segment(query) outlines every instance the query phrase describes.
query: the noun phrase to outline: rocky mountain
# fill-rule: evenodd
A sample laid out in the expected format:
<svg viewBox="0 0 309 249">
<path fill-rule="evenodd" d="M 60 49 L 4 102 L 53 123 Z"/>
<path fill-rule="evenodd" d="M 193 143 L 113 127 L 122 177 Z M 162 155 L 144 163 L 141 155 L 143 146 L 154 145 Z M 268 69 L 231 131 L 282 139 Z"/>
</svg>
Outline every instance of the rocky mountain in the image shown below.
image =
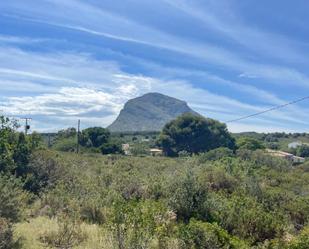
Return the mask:
<svg viewBox="0 0 309 249">
<path fill-rule="evenodd" d="M 122 132 L 145 131 L 157 131 L 161 130 L 166 123 L 172 120 L 178 116 L 184 113 L 193 113 L 199 116 L 199 114 L 195 112 L 188 106 L 186 102 L 158 93 L 149 93 L 137 98 L 132 99 L 127 102 L 117 118 L 108 128 L 111 132 Z"/>
</svg>

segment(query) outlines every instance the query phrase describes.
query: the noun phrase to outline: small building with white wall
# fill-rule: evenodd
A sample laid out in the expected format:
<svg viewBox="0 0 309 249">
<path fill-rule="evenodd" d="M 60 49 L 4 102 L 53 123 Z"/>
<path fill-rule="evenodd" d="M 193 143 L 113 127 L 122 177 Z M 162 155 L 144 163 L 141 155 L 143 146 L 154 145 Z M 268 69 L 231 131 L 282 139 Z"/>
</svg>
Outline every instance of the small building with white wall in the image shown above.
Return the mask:
<svg viewBox="0 0 309 249">
<path fill-rule="evenodd" d="M 163 150 L 155 148 L 151 148 L 150 150 L 150 154 L 153 156 L 162 156 L 163 154 Z"/>
<path fill-rule="evenodd" d="M 303 145 L 304 144 L 300 141 L 295 141 L 293 142 L 288 144 L 288 148 L 291 149 L 296 149 L 298 147 Z"/>
</svg>

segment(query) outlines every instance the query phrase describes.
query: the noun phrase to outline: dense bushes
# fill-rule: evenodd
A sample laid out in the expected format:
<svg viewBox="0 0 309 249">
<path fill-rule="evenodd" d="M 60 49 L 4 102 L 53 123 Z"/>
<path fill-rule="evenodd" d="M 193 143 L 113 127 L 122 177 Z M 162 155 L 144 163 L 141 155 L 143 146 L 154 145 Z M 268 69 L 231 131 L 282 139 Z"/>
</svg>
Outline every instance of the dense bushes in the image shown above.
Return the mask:
<svg viewBox="0 0 309 249">
<path fill-rule="evenodd" d="M 262 149 L 266 148 L 265 147 L 262 142 L 256 139 L 249 137 L 242 137 L 237 140 L 237 145 L 238 149 L 255 150 Z"/>
<path fill-rule="evenodd" d="M 184 159 L 94 156 L 85 157 L 71 154 L 39 153 L 38 155 L 49 158 L 45 163 L 53 158 L 53 169 L 65 164 L 65 169 L 60 169 L 65 174 L 58 175 L 57 171 L 50 170 L 51 176 L 55 175 L 58 180 L 47 189 L 41 199 L 41 206 L 49 216 L 57 216 L 65 210 L 77 211 L 80 220 L 101 225 L 113 233 L 113 241 L 121 248 L 180 248 L 207 248 L 210 243 L 219 248 L 242 248 L 244 244 L 260 246 L 275 244 L 276 239 L 288 247 L 284 239 L 287 233 L 295 234 L 305 226 L 309 216 L 307 190 L 309 175 L 305 168 L 291 168 L 289 163 L 268 156 L 259 151 L 245 151 L 237 156 L 224 149 L 219 149 L 218 154 L 211 151 L 209 159 L 203 155 Z M 230 156 L 222 156 L 222 151 Z M 159 224 L 156 218 L 161 216 Z"/>
<path fill-rule="evenodd" d="M 277 213 L 268 211 L 252 197 L 242 195 L 238 193 L 236 193 L 227 199 L 222 197 L 213 202 L 212 212 L 211 213 L 213 218 L 218 221 L 220 225 L 232 234 L 255 243 L 282 236 L 285 225 L 285 223 Z"/>
<path fill-rule="evenodd" d="M 65 178 L 67 171 L 65 167 L 60 163 L 53 157 L 57 157 L 57 154 L 46 150 L 42 150 L 40 151 L 36 151 L 30 158 L 28 166 L 28 170 L 29 172 L 26 180 L 25 181 L 25 188 L 30 191 L 37 194 L 41 192 L 46 188 L 54 186 L 60 180 Z"/>
<path fill-rule="evenodd" d="M 168 238 L 173 234 L 174 224 L 176 216 L 173 212 L 169 211 L 165 205 L 159 202 L 151 201 L 141 201 L 143 202 L 132 201 L 126 202 L 122 200 L 118 200 L 113 205 L 110 222 L 110 227 L 114 234 L 114 239 L 119 249 L 123 249 L 127 248 L 138 249 L 148 248 L 153 239 L 156 239 L 159 247 L 163 249 L 168 247 Z"/>
<path fill-rule="evenodd" d="M 110 143 L 103 144 L 100 148 L 102 154 L 117 154 L 122 153 L 122 150 L 121 145 L 114 142 L 108 142 Z"/>
<path fill-rule="evenodd" d="M 19 248 L 20 245 L 19 241 L 14 239 L 13 232 L 13 223 L 20 221 L 23 217 L 26 205 L 29 199 L 29 195 L 22 189 L 21 183 L 12 177 L 0 175 L 0 249 L 10 249 Z"/>
<path fill-rule="evenodd" d="M 290 242 L 286 248 L 289 249 L 308 249 L 309 245 L 309 227 L 306 227 L 299 235 Z"/>
<path fill-rule="evenodd" d="M 228 148 L 221 147 L 216 149 L 211 150 L 206 153 L 201 153 L 199 156 L 200 163 L 201 162 L 210 160 L 214 160 L 213 161 L 228 157 L 233 157 L 234 155 L 233 151 L 232 150 Z"/>
<path fill-rule="evenodd" d="M 193 175 L 192 171 L 188 171 L 184 176 L 179 177 L 174 181 L 170 188 L 169 203 L 171 207 L 176 213 L 178 219 L 187 222 L 193 217 L 197 218 L 201 218 L 205 219 L 207 216 L 206 202 L 207 200 L 207 190 L 205 185 L 200 185 L 195 175 Z"/>
<path fill-rule="evenodd" d="M 113 154 L 122 154 L 121 142 L 111 137 L 110 133 L 107 129 L 99 127 L 92 127 L 84 130 L 78 135 L 74 128 L 70 128 L 66 130 L 62 130 L 58 132 L 52 146 L 54 150 L 65 152 L 76 152 L 77 148 L 77 139 L 80 146 L 79 151 L 87 153 L 92 153 Z"/>
<path fill-rule="evenodd" d="M 0 216 L 12 222 L 17 222 L 22 218 L 27 202 L 29 199 L 29 194 L 23 190 L 21 182 L 12 177 L 0 175 Z"/>
<path fill-rule="evenodd" d="M 228 232 L 223 229 L 215 223 L 213 224 L 199 221 L 195 220 L 191 220 L 188 225 L 181 225 L 179 229 L 179 237 L 181 241 L 181 248 L 185 249 L 189 249 L 193 248 L 198 249 L 243 249 L 248 248 L 248 245 L 239 239 L 228 234 Z"/>
<path fill-rule="evenodd" d="M 76 151 L 77 144 L 77 140 L 75 136 L 71 136 L 73 137 L 58 138 L 56 142 L 54 143 L 53 148 L 54 150 L 66 152 L 72 152 Z"/>
</svg>

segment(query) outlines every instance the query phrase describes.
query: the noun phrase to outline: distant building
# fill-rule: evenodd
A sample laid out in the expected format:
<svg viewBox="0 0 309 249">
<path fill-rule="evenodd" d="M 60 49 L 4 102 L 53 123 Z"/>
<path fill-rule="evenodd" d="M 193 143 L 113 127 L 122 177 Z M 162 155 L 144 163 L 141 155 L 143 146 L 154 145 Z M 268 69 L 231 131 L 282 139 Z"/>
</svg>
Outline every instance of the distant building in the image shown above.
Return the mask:
<svg viewBox="0 0 309 249">
<path fill-rule="evenodd" d="M 122 149 L 125 155 L 131 155 L 130 149 L 130 145 L 128 144 L 122 144 Z"/>
<path fill-rule="evenodd" d="M 273 156 L 278 157 L 285 159 L 294 163 L 301 163 L 305 162 L 305 158 L 296 156 L 292 154 L 282 151 L 271 150 L 269 149 L 268 148 L 267 153 Z"/>
<path fill-rule="evenodd" d="M 162 156 L 163 154 L 163 150 L 155 148 L 151 148 L 153 149 L 150 149 L 150 154 L 153 156 Z"/>
<path fill-rule="evenodd" d="M 300 141 L 294 141 L 296 142 L 289 143 L 288 146 L 289 149 L 295 149 L 300 146 L 302 146 L 303 143 Z"/>
</svg>

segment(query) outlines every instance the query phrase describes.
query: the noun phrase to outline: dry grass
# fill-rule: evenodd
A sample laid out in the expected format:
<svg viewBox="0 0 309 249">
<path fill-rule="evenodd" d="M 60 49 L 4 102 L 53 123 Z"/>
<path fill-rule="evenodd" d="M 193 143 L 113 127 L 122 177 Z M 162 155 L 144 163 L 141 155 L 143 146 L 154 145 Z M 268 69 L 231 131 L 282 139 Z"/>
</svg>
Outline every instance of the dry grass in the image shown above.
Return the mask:
<svg viewBox="0 0 309 249">
<path fill-rule="evenodd" d="M 50 219 L 46 217 L 37 217 L 39 218 L 32 219 L 27 222 L 18 223 L 15 228 L 15 238 L 22 238 L 22 249 L 46 249 L 47 247 L 42 244 L 39 239 L 41 235 L 47 232 L 52 231 L 57 231 L 58 227 L 56 219 Z M 81 227 L 83 231 L 87 234 L 87 240 L 78 246 L 73 249 L 114 249 L 119 248 L 114 245 L 110 234 L 105 230 L 96 225 L 91 225 L 83 223 Z M 175 240 L 170 240 L 168 247 L 170 249 L 179 249 L 179 243 Z M 149 248 L 157 249 L 158 245 L 155 239 Z"/>
<path fill-rule="evenodd" d="M 55 219 L 51 219 L 44 217 L 39 217 L 26 222 L 17 224 L 15 228 L 15 238 L 22 237 L 23 241 L 23 249 L 42 249 L 47 248 L 39 241 L 40 235 L 41 235 L 49 231 L 56 231 L 58 228 L 57 222 Z M 82 229 L 87 235 L 87 240 L 77 247 L 73 247 L 76 249 L 113 249 L 112 241 L 108 233 L 101 228 L 96 225 L 88 225 L 90 224 L 82 224 Z"/>
</svg>

